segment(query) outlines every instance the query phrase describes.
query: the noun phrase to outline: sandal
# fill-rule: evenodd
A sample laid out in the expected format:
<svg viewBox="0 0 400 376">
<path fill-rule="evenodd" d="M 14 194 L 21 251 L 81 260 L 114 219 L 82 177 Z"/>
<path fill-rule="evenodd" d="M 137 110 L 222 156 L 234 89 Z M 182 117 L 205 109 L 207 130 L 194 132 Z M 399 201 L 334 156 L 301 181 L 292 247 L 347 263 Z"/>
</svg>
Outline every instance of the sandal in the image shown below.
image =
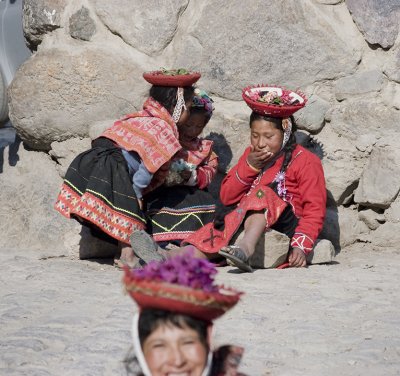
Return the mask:
<svg viewBox="0 0 400 376">
<path fill-rule="evenodd" d="M 235 266 L 239 268 L 240 270 L 252 273 L 253 271 L 252 267 L 249 264 L 248 258 L 245 253 L 240 247 L 235 245 L 231 245 L 223 248 L 218 253 L 223 256 Z"/>
<path fill-rule="evenodd" d="M 165 257 L 158 252 L 158 247 L 152 237 L 143 230 L 137 230 L 132 233 L 130 240 L 131 246 L 137 256 L 147 265 L 150 261 L 164 261 Z"/>
</svg>

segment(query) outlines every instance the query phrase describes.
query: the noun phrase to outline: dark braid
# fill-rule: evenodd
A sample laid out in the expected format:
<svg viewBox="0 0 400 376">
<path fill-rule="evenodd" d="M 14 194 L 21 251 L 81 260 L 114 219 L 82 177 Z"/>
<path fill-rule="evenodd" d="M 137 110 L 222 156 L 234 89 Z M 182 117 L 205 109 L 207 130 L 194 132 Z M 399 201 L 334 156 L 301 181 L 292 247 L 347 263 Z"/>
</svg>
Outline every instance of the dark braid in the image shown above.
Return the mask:
<svg viewBox="0 0 400 376">
<path fill-rule="evenodd" d="M 159 86 L 153 85 L 150 89 L 149 95 L 158 102 L 165 108 L 167 109 L 170 114 L 172 114 L 176 104 L 177 100 L 177 87 L 173 87 Z M 194 92 L 194 86 L 183 87 L 184 91 L 184 96 L 185 102 L 190 101 L 193 96 Z"/>
</svg>

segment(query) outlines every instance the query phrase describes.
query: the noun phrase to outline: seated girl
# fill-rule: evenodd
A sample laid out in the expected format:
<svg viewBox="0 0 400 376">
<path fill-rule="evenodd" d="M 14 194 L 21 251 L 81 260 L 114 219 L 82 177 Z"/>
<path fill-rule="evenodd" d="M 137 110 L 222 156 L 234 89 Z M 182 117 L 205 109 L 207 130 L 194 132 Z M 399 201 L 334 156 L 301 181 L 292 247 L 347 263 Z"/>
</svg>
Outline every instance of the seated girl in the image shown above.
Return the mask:
<svg viewBox="0 0 400 376">
<path fill-rule="evenodd" d="M 146 196 L 148 223 L 147 232 L 151 234 L 154 240 L 161 244 L 172 243 L 177 245 L 195 231 L 213 220 L 215 211 L 215 200 L 207 190 L 208 187 L 216 173 L 218 164 L 218 156 L 212 151 L 213 142 L 199 137 L 212 115 L 214 109 L 212 99 L 203 91 L 196 88 L 192 103 L 190 117 L 186 122 L 178 125 L 179 139 L 182 149 L 178 151 L 172 159 L 168 174 L 163 185 Z"/>
<path fill-rule="evenodd" d="M 121 249 L 121 256 L 118 265 L 134 262 L 134 255 L 129 243 L 132 230 L 144 229 L 146 225 L 146 218 L 143 212 L 142 195 L 161 185 L 164 181 L 172 158 L 181 148 L 178 137 L 178 126 L 188 120 L 194 89 L 192 84 L 200 78 L 200 74 L 176 74 L 173 70 L 164 72 L 149 72 L 142 75 L 151 85 L 149 96 L 143 106 L 143 110 L 128 115 L 117 121 L 98 138 L 93 141 L 91 149 L 78 155 L 71 164 L 67 172 L 54 208 L 68 218 L 73 218 L 90 227 L 94 233 L 114 242 L 118 242 Z"/>
<path fill-rule="evenodd" d="M 314 243 L 323 225 L 326 209 L 326 192 L 324 175 L 321 162 L 317 156 L 296 143 L 294 134 L 295 124 L 292 114 L 304 106 L 306 102 L 304 95 L 279 88 L 258 86 L 245 88 L 242 97 L 253 111 L 250 117 L 250 145 L 233 168 L 229 171 L 221 186 L 220 197 L 223 204 L 234 209 L 222 219 L 222 228 L 213 223 L 206 225 L 184 241 L 196 247 L 198 257 L 214 258 L 218 254 L 223 256 L 232 264 L 245 271 L 252 271 L 249 261 L 250 256 L 254 253 L 256 244 L 263 232 L 271 228 L 284 233 L 291 238 L 288 261 L 290 267 L 305 267 L 307 254 L 312 251 Z M 233 240 L 242 226 L 244 226 L 244 237 L 237 242 Z"/>
</svg>

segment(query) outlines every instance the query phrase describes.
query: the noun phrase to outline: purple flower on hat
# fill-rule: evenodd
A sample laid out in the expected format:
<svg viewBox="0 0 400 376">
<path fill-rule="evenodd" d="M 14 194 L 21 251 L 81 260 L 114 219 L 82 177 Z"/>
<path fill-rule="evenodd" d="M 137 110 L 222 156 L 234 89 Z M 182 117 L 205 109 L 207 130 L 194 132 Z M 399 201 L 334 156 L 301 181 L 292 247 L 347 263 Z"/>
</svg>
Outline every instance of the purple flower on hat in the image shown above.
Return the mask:
<svg viewBox="0 0 400 376">
<path fill-rule="evenodd" d="M 214 278 L 217 271 L 214 265 L 207 260 L 194 257 L 192 252 L 188 252 L 188 253 L 170 258 L 162 262 L 158 262 L 154 261 L 150 262 L 141 269 L 132 269 L 130 272 L 133 278 L 152 281 L 160 281 L 189 287 L 195 289 L 200 289 L 209 292 L 218 291 L 218 287 L 214 285 Z"/>
<path fill-rule="evenodd" d="M 195 89 L 194 96 L 192 102 L 192 107 L 195 108 L 203 109 L 206 111 L 208 118 L 211 118 L 212 114 L 214 110 L 213 101 L 211 97 L 204 91 L 203 90 Z"/>
</svg>

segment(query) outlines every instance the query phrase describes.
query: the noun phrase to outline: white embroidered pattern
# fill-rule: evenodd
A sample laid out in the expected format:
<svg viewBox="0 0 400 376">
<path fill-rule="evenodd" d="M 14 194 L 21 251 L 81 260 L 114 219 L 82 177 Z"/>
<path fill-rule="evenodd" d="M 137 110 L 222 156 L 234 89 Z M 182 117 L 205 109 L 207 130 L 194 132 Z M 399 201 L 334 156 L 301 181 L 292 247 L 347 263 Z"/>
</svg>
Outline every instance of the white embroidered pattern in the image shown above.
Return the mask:
<svg viewBox="0 0 400 376">
<path fill-rule="evenodd" d="M 306 235 L 302 233 L 295 233 L 293 237 L 291 242 L 291 246 L 294 248 L 295 247 L 301 249 L 304 253 L 308 253 L 312 251 L 314 243 L 313 240 Z M 310 244 L 311 246 L 306 247 L 306 243 L 308 245 Z"/>
</svg>

